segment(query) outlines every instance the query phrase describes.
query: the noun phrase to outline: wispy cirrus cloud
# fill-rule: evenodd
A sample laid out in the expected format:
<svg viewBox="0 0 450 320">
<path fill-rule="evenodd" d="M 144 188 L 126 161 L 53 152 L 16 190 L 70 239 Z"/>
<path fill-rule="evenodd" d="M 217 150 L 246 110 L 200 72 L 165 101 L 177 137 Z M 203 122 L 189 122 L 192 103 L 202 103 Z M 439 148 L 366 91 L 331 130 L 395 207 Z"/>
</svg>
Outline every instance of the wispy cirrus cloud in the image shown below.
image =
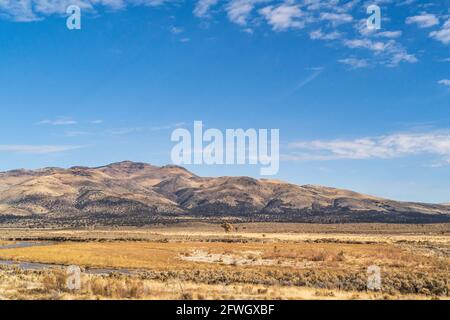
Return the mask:
<svg viewBox="0 0 450 320">
<path fill-rule="evenodd" d="M 359 138 L 348 140 L 339 139 L 333 140 L 324 140 L 302 141 L 294 142 L 289 144 L 289 148 L 292 152 L 283 156 L 285 160 L 315 160 L 319 161 L 348 159 L 353 160 L 376 159 L 390 159 L 408 156 L 420 155 L 424 154 L 437 156 L 436 160 L 440 163 L 450 164 L 450 131 L 433 131 L 435 132 L 413 133 L 399 133 L 380 136 Z"/>
<path fill-rule="evenodd" d="M 86 131 L 68 131 L 63 134 L 67 137 L 77 137 L 91 135 L 91 133 Z"/>
<path fill-rule="evenodd" d="M 83 146 L 63 145 L 0 145 L 0 152 L 24 153 L 29 154 L 45 154 L 58 153 L 83 148 Z"/>
<path fill-rule="evenodd" d="M 320 15 L 320 20 L 325 20 L 330 22 L 335 26 L 346 23 L 352 22 L 353 18 L 350 14 L 346 13 L 323 12 L 322 12 Z"/>
<path fill-rule="evenodd" d="M 399 30 L 371 30 L 367 28 L 366 17 L 361 17 L 361 10 L 365 10 L 369 4 L 404 6 L 411 5 L 415 0 L 396 1 L 392 0 L 349 0 L 344 2 L 336 0 L 195 0 L 193 13 L 197 18 L 208 20 L 212 18 L 212 11 L 224 13 L 229 21 L 242 27 L 242 31 L 252 34 L 260 27 L 266 25 L 276 32 L 304 29 L 311 39 L 327 42 L 333 41 L 336 47 L 369 50 L 370 58 L 365 52 L 351 54 L 369 60 L 371 64 L 395 67 L 403 63 L 416 63 L 418 59 L 415 53 L 410 53 L 401 40 L 403 32 Z M 190 3 L 184 0 L 20 0 L 0 0 L 0 17 L 7 17 L 16 21 L 35 21 L 54 14 L 65 15 L 65 11 L 68 5 L 77 4 L 84 10 L 95 12 L 100 12 L 105 9 L 114 10 L 125 9 L 132 6 L 150 6 L 155 7 L 173 3 Z M 417 10 L 411 10 L 410 16 L 406 18 L 405 25 L 415 25 L 421 28 L 430 28 L 439 26 L 440 20 L 449 19 L 442 9 L 436 9 L 436 13 L 423 12 L 424 8 L 431 10 L 432 6 L 419 6 Z M 446 44 L 450 43 L 450 19 L 437 30 L 430 30 L 429 37 Z M 167 28 L 174 34 L 181 34 L 183 30 L 182 26 Z M 190 41 L 189 37 L 184 37 L 178 41 L 186 43 Z M 384 13 L 382 21 L 389 21 L 389 17 Z M 353 24 L 353 28 L 348 28 L 349 24 Z"/>
<path fill-rule="evenodd" d="M 78 123 L 77 121 L 69 118 L 58 118 L 56 119 L 52 119 L 54 120 L 48 119 L 42 120 L 36 123 L 38 125 L 51 125 L 58 126 L 75 125 Z"/>
<path fill-rule="evenodd" d="M 374 41 L 370 39 L 365 38 L 363 39 L 359 39 L 345 40 L 344 45 L 350 48 L 355 49 L 365 49 L 369 50 L 373 52 L 379 63 L 385 65 L 389 67 L 396 67 L 402 62 L 415 63 L 419 61 L 416 56 L 412 54 L 408 53 L 404 47 L 394 40 L 382 41 Z"/>
<path fill-rule="evenodd" d="M 414 16 L 407 17 L 406 21 L 406 24 L 416 24 L 418 27 L 423 28 L 428 28 L 436 25 L 440 23 L 438 17 L 433 14 L 423 13 L 422 14 Z"/>
<path fill-rule="evenodd" d="M 168 124 L 170 125 L 157 126 L 150 128 L 151 131 L 155 131 L 168 130 L 185 126 L 188 124 L 185 122 L 177 122 L 179 123 Z"/>
<path fill-rule="evenodd" d="M 50 119 L 45 119 L 35 123 L 37 125 L 44 125 L 63 126 L 70 126 L 79 124 L 80 123 L 76 120 L 71 118 L 66 118 L 60 117 L 62 118 Z M 96 119 L 92 120 L 86 121 L 87 124 L 96 125 L 102 124 L 104 121 L 100 119 Z"/>
<path fill-rule="evenodd" d="M 328 33 L 324 32 L 320 29 L 318 29 L 311 32 L 310 33 L 310 38 L 314 40 L 336 40 L 342 37 L 343 34 L 337 31 L 333 31 Z"/>
<path fill-rule="evenodd" d="M 304 27 L 306 23 L 306 18 L 309 16 L 301 10 L 299 5 L 287 2 L 280 5 L 276 6 L 271 5 L 263 8 L 259 11 L 262 16 L 264 16 L 270 26 L 271 24 L 273 31 L 283 31 L 291 28 L 295 29 L 299 29 Z"/>
<path fill-rule="evenodd" d="M 126 7 L 139 5 L 144 6 L 160 6 L 164 4 L 176 1 L 177 0 L 0 0 L 0 14 L 18 22 L 28 22 L 41 20 L 48 16 L 55 15 L 64 15 L 69 5 L 77 5 L 83 10 L 94 12 L 99 8 L 103 7 L 112 10 L 118 10 Z"/>
<path fill-rule="evenodd" d="M 345 40 L 344 42 L 345 46 L 346 46 L 353 49 L 358 48 L 363 48 L 368 49 L 372 51 L 379 52 L 385 51 L 388 47 L 393 45 L 395 43 L 393 42 L 373 41 L 370 39 L 365 38 L 363 39 L 357 39 Z"/>
<path fill-rule="evenodd" d="M 369 61 L 368 63 L 367 59 L 360 59 L 352 57 L 351 58 L 341 59 L 337 61 L 348 66 L 349 66 L 354 69 L 365 68 L 369 66 Z"/>
<path fill-rule="evenodd" d="M 174 123 L 165 125 L 149 127 L 127 127 L 111 128 L 99 131 L 84 131 L 80 130 L 66 131 L 64 134 L 65 137 L 75 138 L 75 137 L 98 136 L 104 136 L 108 137 L 115 136 L 123 136 L 135 134 L 144 134 L 150 132 L 154 132 L 158 131 L 169 130 L 180 127 L 186 126 L 188 124 L 185 122 Z"/>
<path fill-rule="evenodd" d="M 429 34 L 430 37 L 443 43 L 444 44 L 450 44 L 450 19 L 448 19 L 443 25 L 440 30 L 434 31 Z"/>
<path fill-rule="evenodd" d="M 114 128 L 105 130 L 103 134 L 107 136 L 117 136 L 130 134 L 135 133 L 143 132 L 144 130 L 143 128 L 139 127 L 125 127 L 121 128 Z"/>
<path fill-rule="evenodd" d="M 196 5 L 193 12 L 195 16 L 199 17 L 200 18 L 209 18 L 210 16 L 210 9 L 216 5 L 218 4 L 219 0 L 199 0 L 196 4 Z"/>
<path fill-rule="evenodd" d="M 439 81 L 438 80 L 438 84 L 449 87 L 450 89 L 450 80 L 448 79 L 443 79 Z"/>
<path fill-rule="evenodd" d="M 184 32 L 184 28 L 180 27 L 173 26 L 171 27 L 170 28 L 170 32 L 175 35 L 176 35 L 180 34 Z"/>
<path fill-rule="evenodd" d="M 382 32 L 379 32 L 374 34 L 374 37 L 381 38 L 387 38 L 391 39 L 398 38 L 402 36 L 402 31 L 386 31 Z"/>
<path fill-rule="evenodd" d="M 239 25 L 243 26 L 247 26 L 247 21 L 251 13 L 258 4 L 270 1 L 271 0 L 231 0 L 226 4 L 225 8 L 228 17 L 230 21 Z"/>
</svg>

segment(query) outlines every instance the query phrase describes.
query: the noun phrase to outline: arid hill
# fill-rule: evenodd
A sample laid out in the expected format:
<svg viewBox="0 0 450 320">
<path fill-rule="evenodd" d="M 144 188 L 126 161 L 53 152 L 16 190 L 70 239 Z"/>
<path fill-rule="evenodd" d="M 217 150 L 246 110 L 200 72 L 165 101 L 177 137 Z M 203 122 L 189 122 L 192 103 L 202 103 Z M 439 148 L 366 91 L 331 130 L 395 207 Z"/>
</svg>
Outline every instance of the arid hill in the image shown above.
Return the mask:
<svg viewBox="0 0 450 320">
<path fill-rule="evenodd" d="M 181 167 L 175 166 L 158 167 L 147 164 L 126 161 L 96 168 L 76 167 L 67 169 L 55 168 L 47 168 L 36 170 L 16 170 L 0 173 L 0 224 L 22 223 L 43 226 L 50 224 L 74 224 L 79 225 L 102 224 L 137 225 L 158 222 L 177 221 L 189 219 L 218 219 L 231 218 L 244 221 L 290 221 L 327 223 L 344 222 L 376 222 L 417 223 L 450 222 L 450 207 L 446 205 L 400 202 L 365 195 L 350 191 L 311 185 L 300 186 L 275 180 L 257 179 L 246 177 L 229 177 L 207 178 L 197 176 Z"/>
</svg>

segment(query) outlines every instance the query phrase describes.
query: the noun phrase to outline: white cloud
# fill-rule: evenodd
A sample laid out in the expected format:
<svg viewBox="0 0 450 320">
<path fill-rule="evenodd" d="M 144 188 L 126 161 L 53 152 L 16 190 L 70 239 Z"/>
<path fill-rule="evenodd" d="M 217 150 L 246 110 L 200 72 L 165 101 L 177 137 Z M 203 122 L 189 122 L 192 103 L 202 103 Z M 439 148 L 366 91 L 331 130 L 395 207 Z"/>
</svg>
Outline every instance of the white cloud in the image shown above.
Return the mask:
<svg viewBox="0 0 450 320">
<path fill-rule="evenodd" d="M 418 60 L 415 55 L 414 55 L 407 53 L 405 49 L 401 48 L 400 48 L 395 51 L 392 52 L 392 56 L 384 64 L 390 67 L 395 67 L 402 62 L 415 63 L 419 62 L 418 61 Z"/>
<path fill-rule="evenodd" d="M 36 124 L 41 125 L 52 125 L 59 126 L 70 125 L 74 125 L 78 123 L 77 121 L 72 119 L 66 118 L 57 118 L 59 119 L 50 120 L 48 119 L 40 121 Z"/>
<path fill-rule="evenodd" d="M 210 12 L 211 7 L 215 6 L 219 1 L 220 0 L 199 0 L 196 5 L 194 11 L 193 10 L 194 15 L 201 18 L 210 17 L 209 10 Z"/>
<path fill-rule="evenodd" d="M 184 31 L 184 29 L 180 27 L 172 26 L 170 29 L 170 31 L 171 33 L 176 35 L 179 34 L 183 33 Z"/>
<path fill-rule="evenodd" d="M 133 128 L 117 128 L 109 129 L 104 132 L 105 135 L 110 136 L 121 135 L 125 135 L 135 133 L 144 131 L 142 130 L 144 129 L 137 127 Z"/>
<path fill-rule="evenodd" d="M 83 147 L 81 146 L 59 145 L 0 145 L 0 152 L 13 152 L 17 153 L 38 154 L 43 154 L 56 153 L 73 150 L 78 149 Z"/>
<path fill-rule="evenodd" d="M 362 48 L 367 49 L 373 52 L 378 59 L 380 63 L 389 67 L 393 67 L 397 66 L 402 62 L 415 63 L 419 60 L 413 54 L 409 54 L 406 49 L 394 40 L 389 40 L 385 42 L 381 41 L 374 41 L 370 39 L 365 38 L 363 39 L 345 40 L 344 45 L 348 47 L 353 49 L 358 48 Z"/>
<path fill-rule="evenodd" d="M 406 24 L 416 24 L 418 27 L 423 28 L 428 28 L 436 25 L 439 23 L 439 19 L 433 14 L 432 14 L 422 13 L 424 14 L 413 16 L 411 16 L 406 19 Z"/>
<path fill-rule="evenodd" d="M 65 133 L 65 136 L 68 137 L 76 137 L 90 135 L 91 133 L 84 131 L 69 131 Z"/>
<path fill-rule="evenodd" d="M 95 12 L 96 7 L 102 6 L 113 10 L 117 10 L 125 7 L 129 5 L 159 6 L 176 0 L 0 0 L 0 14 L 18 22 L 27 22 L 40 20 L 51 15 L 64 15 L 68 6 L 73 5 L 78 5 L 83 10 Z"/>
<path fill-rule="evenodd" d="M 310 32 L 310 38 L 314 40 L 334 40 L 339 39 L 342 35 L 342 33 L 335 31 L 328 33 L 323 33 L 321 29 L 320 29 Z"/>
<path fill-rule="evenodd" d="M 185 122 L 178 122 L 180 123 L 175 123 L 167 125 L 162 126 L 158 126 L 150 128 L 151 131 L 155 131 L 168 130 L 185 126 L 188 124 Z"/>
<path fill-rule="evenodd" d="M 294 28 L 296 29 L 305 27 L 305 20 L 306 16 L 300 9 L 299 5 L 293 5 L 286 3 L 278 6 L 268 6 L 263 8 L 259 11 L 265 18 L 274 31 L 282 31 L 286 30 L 290 28 Z"/>
<path fill-rule="evenodd" d="M 328 160 L 351 159 L 389 159 L 407 156 L 426 154 L 438 156 L 440 160 L 450 164 L 450 132 L 436 132 L 425 133 L 401 133 L 389 135 L 372 137 L 368 137 L 350 140 L 326 140 L 304 141 L 297 142 L 289 144 L 289 148 L 294 151 L 284 157 L 285 159 L 296 160 Z"/>
<path fill-rule="evenodd" d="M 439 81 L 438 80 L 438 84 L 446 86 L 450 88 L 450 80 L 448 79 L 443 79 Z"/>
<path fill-rule="evenodd" d="M 368 61 L 365 59 L 351 58 L 347 58 L 345 59 L 341 59 L 337 61 L 348 66 L 349 66 L 355 69 L 368 67 L 369 65 Z"/>
<path fill-rule="evenodd" d="M 345 40 L 344 43 L 346 46 L 353 49 L 358 48 L 364 48 L 368 49 L 372 51 L 383 51 L 387 49 L 388 47 L 392 45 L 392 42 L 373 41 L 369 39 L 355 39 L 351 40 Z"/>
<path fill-rule="evenodd" d="M 269 0 L 230 0 L 226 7 L 228 17 L 232 22 L 242 26 L 246 26 L 249 16 L 257 4 L 266 2 Z"/>
<path fill-rule="evenodd" d="M 377 32 L 377 30 L 372 28 L 368 28 L 367 25 L 367 19 L 360 19 L 354 25 L 354 29 L 356 29 L 359 33 L 361 36 L 365 36 L 365 37 L 373 35 Z"/>
<path fill-rule="evenodd" d="M 444 44 L 449 44 L 450 42 L 450 19 L 448 19 L 444 24 L 440 30 L 431 32 L 429 35 L 433 38 L 443 43 Z"/>
<path fill-rule="evenodd" d="M 335 26 L 340 24 L 352 22 L 353 21 L 353 17 L 351 15 L 344 13 L 338 13 L 322 12 L 320 16 L 320 19 L 329 21 Z"/>
<path fill-rule="evenodd" d="M 346 3 L 340 2 L 337 0 L 303 0 L 304 5 L 308 11 L 332 11 L 342 13 L 347 12 L 354 8 L 356 4 L 357 4 L 362 0 L 355 0 L 347 1 Z"/>
<path fill-rule="evenodd" d="M 370 51 L 372 55 L 371 63 L 392 67 L 397 66 L 401 63 L 414 63 L 418 61 L 416 56 L 410 53 L 401 43 L 402 31 L 386 31 L 378 32 L 368 28 L 365 14 L 361 15 L 358 9 L 365 9 L 368 2 L 385 6 L 390 5 L 399 5 L 395 0 L 375 0 L 371 1 L 355 0 L 342 1 L 334 0 L 195 0 L 193 14 L 200 18 L 211 18 L 211 13 L 213 9 L 224 12 L 230 21 L 241 26 L 243 32 L 253 33 L 263 20 L 276 32 L 285 31 L 292 29 L 300 29 L 311 26 L 308 30 L 309 37 L 314 40 L 332 41 L 339 40 L 336 44 L 353 49 L 365 49 Z M 65 15 L 65 9 L 70 4 L 77 4 L 85 10 L 94 12 L 99 11 L 103 8 L 114 10 L 140 5 L 153 6 L 159 6 L 169 3 L 189 3 L 183 0 L 20 0 L 0 0 L 0 16 L 7 16 L 18 21 L 31 21 L 41 19 L 53 14 L 60 14 Z M 422 28 L 435 26 L 445 17 L 420 11 L 406 19 L 406 24 L 415 24 Z M 429 36 L 446 44 L 450 43 L 450 19 L 439 29 L 430 31 Z M 169 29 L 173 34 L 182 34 L 184 29 L 174 26 Z M 339 25 L 352 22 L 355 30 Z M 186 43 L 192 40 L 186 36 L 177 40 Z M 362 65 L 355 61 L 343 59 L 351 65 L 352 61 L 355 66 Z M 354 54 L 350 53 L 354 59 L 364 60 Z M 383 21 L 389 21 L 388 17 L 383 14 Z M 410 0 L 406 0 L 401 4 L 405 4 Z M 356 16 L 362 18 L 355 21 Z"/>
<path fill-rule="evenodd" d="M 376 33 L 373 35 L 376 37 L 380 37 L 393 39 L 394 38 L 398 38 L 402 35 L 402 31 L 386 31 L 382 32 Z"/>
</svg>

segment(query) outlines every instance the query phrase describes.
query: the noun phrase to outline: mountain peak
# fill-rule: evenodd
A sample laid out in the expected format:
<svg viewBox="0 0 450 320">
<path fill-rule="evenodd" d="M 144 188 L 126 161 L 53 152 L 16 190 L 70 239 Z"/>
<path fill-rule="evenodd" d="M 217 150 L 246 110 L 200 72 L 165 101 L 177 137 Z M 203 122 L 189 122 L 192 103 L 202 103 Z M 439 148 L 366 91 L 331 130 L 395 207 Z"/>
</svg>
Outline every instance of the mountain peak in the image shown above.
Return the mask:
<svg viewBox="0 0 450 320">
<path fill-rule="evenodd" d="M 106 165 L 105 167 L 140 167 L 151 166 L 151 165 L 146 163 L 140 162 L 136 162 L 128 160 L 124 160 L 124 161 L 117 162 Z"/>
<path fill-rule="evenodd" d="M 167 165 L 160 167 L 160 169 L 169 171 L 170 173 L 177 174 L 182 174 L 186 176 L 196 177 L 197 176 L 185 168 L 181 166 L 170 164 L 171 165 Z"/>
<path fill-rule="evenodd" d="M 0 218 L 9 219 L 18 219 L 29 216 L 73 222 L 82 217 L 93 222 L 120 223 L 139 225 L 152 221 L 168 219 L 198 219 L 233 217 L 242 220 L 259 221 L 314 222 L 318 223 L 345 222 L 388 222 L 407 223 L 450 222 L 450 205 L 407 203 L 373 197 L 351 191 L 318 186 L 301 186 L 276 180 L 255 179 L 248 177 L 232 177 L 202 178 L 177 165 L 155 166 L 143 162 L 123 161 L 95 168 L 75 167 L 68 169 L 17 170 L 10 173 L 0 175 Z"/>
<path fill-rule="evenodd" d="M 127 160 L 125 161 L 117 162 L 95 168 L 93 169 L 109 169 L 113 170 L 126 171 L 130 172 L 144 170 L 144 169 L 148 169 L 157 168 L 154 166 L 146 163 L 140 162 L 135 162 Z"/>
</svg>

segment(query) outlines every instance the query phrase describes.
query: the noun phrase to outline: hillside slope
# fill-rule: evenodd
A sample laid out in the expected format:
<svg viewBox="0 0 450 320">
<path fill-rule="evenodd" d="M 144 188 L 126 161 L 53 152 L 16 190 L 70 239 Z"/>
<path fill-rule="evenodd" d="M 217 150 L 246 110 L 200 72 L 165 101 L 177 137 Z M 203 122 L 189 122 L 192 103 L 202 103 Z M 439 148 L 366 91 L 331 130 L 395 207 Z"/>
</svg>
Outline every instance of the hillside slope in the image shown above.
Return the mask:
<svg viewBox="0 0 450 320">
<path fill-rule="evenodd" d="M 176 166 L 157 167 L 147 164 L 126 161 L 96 168 L 76 167 L 67 169 L 53 168 L 46 168 L 38 170 L 16 170 L 0 173 L 0 222 L 5 223 L 9 221 L 34 221 L 44 225 L 50 221 L 60 221 L 66 223 L 88 224 L 92 223 L 137 225 L 173 219 L 220 219 L 227 217 L 248 221 L 266 221 L 331 222 L 392 222 L 407 223 L 450 222 L 450 206 L 446 205 L 400 202 L 365 195 L 350 191 L 311 185 L 300 186 L 279 181 L 262 179 L 258 180 L 247 177 L 229 177 L 207 178 L 199 177 L 183 168 Z"/>
</svg>

